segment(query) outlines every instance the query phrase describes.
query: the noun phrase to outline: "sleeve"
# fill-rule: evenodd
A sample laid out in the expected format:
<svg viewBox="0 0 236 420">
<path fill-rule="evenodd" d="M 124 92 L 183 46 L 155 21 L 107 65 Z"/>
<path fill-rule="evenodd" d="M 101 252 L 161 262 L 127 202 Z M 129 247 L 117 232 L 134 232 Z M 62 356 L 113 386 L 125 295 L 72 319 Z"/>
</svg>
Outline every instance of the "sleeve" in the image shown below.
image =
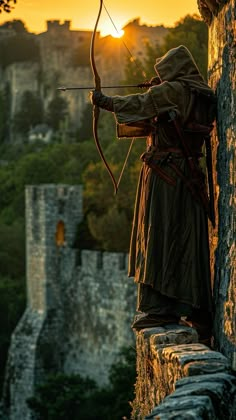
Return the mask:
<svg viewBox="0 0 236 420">
<path fill-rule="evenodd" d="M 155 117 L 171 110 L 175 110 L 177 112 L 181 112 L 181 99 L 184 93 L 181 84 L 177 82 L 170 83 L 168 82 L 163 82 L 162 84 L 151 87 L 145 94 L 133 94 L 125 96 L 113 96 L 114 112 L 116 119 L 119 124 L 128 123 L 133 123 Z"/>
</svg>

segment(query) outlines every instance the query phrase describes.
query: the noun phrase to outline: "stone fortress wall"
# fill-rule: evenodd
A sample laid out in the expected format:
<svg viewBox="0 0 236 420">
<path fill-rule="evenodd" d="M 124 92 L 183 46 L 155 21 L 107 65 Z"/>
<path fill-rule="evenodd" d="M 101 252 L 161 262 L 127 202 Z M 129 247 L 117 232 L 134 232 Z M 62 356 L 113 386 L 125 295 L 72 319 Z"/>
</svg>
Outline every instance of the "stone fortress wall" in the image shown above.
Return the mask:
<svg viewBox="0 0 236 420">
<path fill-rule="evenodd" d="M 42 185 L 26 187 L 26 227 L 27 249 L 27 308 L 12 336 L 7 367 L 4 394 L 4 403 L 8 407 L 9 419 L 17 420 L 21 418 L 30 419 L 31 415 L 25 400 L 33 395 L 35 386 L 51 372 L 63 372 L 69 374 L 79 373 L 84 377 L 88 376 L 101 385 L 108 382 L 109 367 L 116 359 L 122 347 L 135 346 L 134 335 L 130 326 L 135 311 L 136 297 L 136 289 L 132 279 L 127 279 L 127 255 L 122 253 L 113 253 L 85 250 L 79 251 L 76 247 L 76 235 L 78 224 L 83 220 L 83 211 L 82 186 L 56 185 Z"/>
</svg>

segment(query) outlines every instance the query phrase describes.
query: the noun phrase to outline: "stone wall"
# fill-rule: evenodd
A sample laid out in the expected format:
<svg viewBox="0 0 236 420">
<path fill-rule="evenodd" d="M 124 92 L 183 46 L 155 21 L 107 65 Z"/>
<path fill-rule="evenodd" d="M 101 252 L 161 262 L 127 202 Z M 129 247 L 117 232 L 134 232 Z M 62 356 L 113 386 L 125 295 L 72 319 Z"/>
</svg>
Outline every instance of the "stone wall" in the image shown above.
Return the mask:
<svg viewBox="0 0 236 420">
<path fill-rule="evenodd" d="M 214 294 L 216 307 L 215 328 L 215 347 L 228 357 L 236 365 L 236 274 L 235 227 L 236 223 L 235 216 L 235 185 L 236 161 L 235 157 L 236 121 L 236 28 L 235 24 L 236 18 L 236 5 L 235 0 L 230 0 L 221 8 L 213 19 L 209 28 L 209 82 L 217 94 L 218 106 L 217 125 L 213 137 L 214 160 L 216 168 L 215 177 L 218 224 L 216 232 L 212 232 L 212 247 L 215 257 Z"/>
<path fill-rule="evenodd" d="M 6 68 L 4 76 L 1 80 L 0 84 L 3 85 L 3 81 L 8 82 L 11 88 L 11 105 L 10 112 L 13 116 L 20 108 L 20 104 L 22 96 L 24 92 L 29 91 L 36 95 L 39 89 L 39 83 L 38 79 L 39 67 L 38 63 L 31 63 L 27 62 L 23 63 L 21 62 L 19 63 L 15 63 L 10 65 Z"/>
<path fill-rule="evenodd" d="M 202 344 L 197 343 L 198 337 L 195 330 L 186 326 L 168 325 L 170 326 L 142 330 L 137 335 L 137 369 L 136 396 L 133 406 L 132 420 L 155 419 L 165 420 L 174 419 L 234 420 L 236 416 L 236 378 L 231 369 L 229 360 L 219 352 L 214 351 Z"/>
<path fill-rule="evenodd" d="M 80 264 L 76 269 L 75 277 L 76 281 L 67 280 L 68 286 L 65 291 L 66 302 L 70 302 L 70 306 L 64 311 L 66 327 L 66 337 L 64 349 L 65 356 L 64 361 L 64 370 L 68 373 L 79 373 L 83 376 L 88 376 L 94 379 L 98 384 L 103 385 L 108 383 L 108 376 L 109 368 L 116 358 L 121 348 L 135 345 L 135 338 L 130 327 L 135 310 L 135 301 L 136 289 L 132 279 L 127 279 L 127 254 L 105 253 L 84 250 L 81 254 Z"/>
<path fill-rule="evenodd" d="M 104 253 L 86 250 L 80 251 L 75 247 L 77 228 L 83 217 L 82 187 L 65 185 L 43 185 L 39 186 L 27 186 L 26 191 L 26 233 L 27 255 L 27 308 L 12 336 L 4 388 L 4 405 L 10 420 L 31 419 L 31 413 L 25 400 L 33 395 L 35 386 L 44 380 L 49 373 L 63 372 L 69 374 L 79 374 L 93 379 L 100 385 L 108 384 L 109 369 L 123 347 L 134 346 L 134 337 L 130 326 L 136 303 L 136 289 L 133 281 L 127 279 L 127 255 L 122 253 Z"/>
<path fill-rule="evenodd" d="M 212 282 L 214 289 L 215 310 L 214 331 L 214 351 L 197 342 L 196 331 L 178 326 L 143 330 L 137 336 L 137 369 L 136 398 L 133 404 L 133 419 L 199 419 L 232 420 L 236 418 L 236 380 L 235 376 L 236 364 L 236 283 L 235 268 L 236 264 L 235 243 L 235 143 L 236 121 L 235 93 L 236 83 L 236 5 L 235 0 L 224 1 L 218 0 L 198 0 L 199 9 L 205 22 L 209 25 L 209 82 L 217 96 L 217 120 L 212 137 L 216 214 L 216 228 L 210 230 Z"/>
</svg>

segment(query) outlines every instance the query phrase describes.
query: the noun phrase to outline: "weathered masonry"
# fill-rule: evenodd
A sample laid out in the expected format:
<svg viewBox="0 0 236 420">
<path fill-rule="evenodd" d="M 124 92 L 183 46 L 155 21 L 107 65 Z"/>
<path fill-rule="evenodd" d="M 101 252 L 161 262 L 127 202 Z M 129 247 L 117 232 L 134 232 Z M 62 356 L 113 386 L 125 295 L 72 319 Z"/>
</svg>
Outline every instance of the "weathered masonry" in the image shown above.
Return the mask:
<svg viewBox="0 0 236 420">
<path fill-rule="evenodd" d="M 57 186 L 31 187 L 27 188 L 27 225 L 28 249 L 27 253 L 28 307 L 13 335 L 8 364 L 5 389 L 5 402 L 9 409 L 10 420 L 31 419 L 26 404 L 26 398 L 32 394 L 35 386 L 49 370 L 58 369 L 66 371 L 93 374 L 105 381 L 105 361 L 110 363 L 109 354 L 120 345 L 130 343 L 132 339 L 129 323 L 134 311 L 134 285 L 126 280 L 126 257 L 122 254 L 112 254 L 87 251 L 82 251 L 80 259 L 74 245 L 76 226 L 82 219 L 81 187 Z M 185 419 L 234 420 L 236 416 L 236 315 L 235 238 L 235 191 L 236 73 L 236 0 L 198 0 L 200 12 L 209 26 L 209 82 L 216 92 L 218 100 L 218 116 L 212 139 L 215 174 L 215 190 L 217 221 L 216 230 L 210 230 L 212 271 L 215 305 L 214 349 L 199 344 L 196 331 L 190 328 L 173 325 L 168 327 L 142 330 L 137 336 L 137 369 L 136 398 L 133 404 L 133 419 Z M 85 372 L 86 360 L 89 369 Z M 99 372 L 99 361 L 103 362 Z"/>
<path fill-rule="evenodd" d="M 6 375 L 4 395 L 4 403 L 7 410 L 8 418 L 12 420 L 31 419 L 31 414 L 26 401 L 34 392 L 35 386 L 51 372 L 61 372 L 69 374 L 79 373 L 84 377 L 88 376 L 101 385 L 108 381 L 109 368 L 122 348 L 134 344 L 134 336 L 130 326 L 135 308 L 135 288 L 132 280 L 127 279 L 127 255 L 122 253 L 113 253 L 85 250 L 79 252 L 76 246 L 77 227 L 83 218 L 82 203 L 82 186 L 56 185 L 43 185 L 39 186 L 27 186 L 26 191 L 26 226 L 27 248 L 27 289 L 28 297 L 27 308 L 12 336 Z"/>
<path fill-rule="evenodd" d="M 175 419 L 185 419 L 234 420 L 236 416 L 236 280 L 235 272 L 236 266 L 235 239 L 235 184 L 236 162 L 235 158 L 236 114 L 236 5 L 235 0 L 198 0 L 199 9 L 204 19 L 209 26 L 209 82 L 217 95 L 218 104 L 217 121 L 212 138 L 213 156 L 217 221 L 216 230 L 210 230 L 212 277 L 215 305 L 215 317 L 213 350 L 198 342 L 196 331 L 190 328 L 173 325 L 165 328 L 157 328 L 142 330 L 137 336 L 137 350 L 138 354 L 137 365 L 138 376 L 136 386 L 136 398 L 133 404 L 133 419 L 158 419 L 162 420 Z"/>
</svg>

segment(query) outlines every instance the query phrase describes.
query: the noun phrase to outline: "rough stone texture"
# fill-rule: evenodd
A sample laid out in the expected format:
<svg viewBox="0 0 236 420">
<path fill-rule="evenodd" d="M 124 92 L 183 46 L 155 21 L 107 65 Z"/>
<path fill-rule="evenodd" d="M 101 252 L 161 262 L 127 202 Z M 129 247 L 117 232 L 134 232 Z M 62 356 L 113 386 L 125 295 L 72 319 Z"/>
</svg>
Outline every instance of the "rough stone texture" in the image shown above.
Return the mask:
<svg viewBox="0 0 236 420">
<path fill-rule="evenodd" d="M 83 65 L 74 64 L 73 61 L 78 52 L 84 51 L 85 46 L 89 44 L 92 33 L 92 31 L 71 31 L 69 25 L 60 24 L 57 20 L 53 25 L 49 25 L 47 31 L 38 35 L 32 34 L 27 35 L 30 39 L 34 39 L 40 50 L 40 60 L 36 63 L 29 61 L 11 64 L 1 71 L 0 89 L 4 89 L 7 84 L 9 84 L 11 95 L 11 106 L 9 118 L 13 118 L 15 113 L 20 110 L 20 105 L 24 92 L 29 91 L 41 98 L 43 105 L 45 111 L 49 102 L 55 97 L 56 89 L 61 85 L 73 86 L 79 83 L 90 86 L 92 81 L 92 75 L 89 63 Z M 82 122 L 82 114 L 88 101 L 88 93 L 86 90 L 75 93 L 68 93 L 62 97 L 67 101 L 69 110 L 71 127 L 76 128 L 80 127 Z M 11 136 L 11 141 L 16 141 L 15 132 Z M 0 29 L 0 38 L 2 32 Z"/>
<path fill-rule="evenodd" d="M 215 419 L 220 420 L 225 419 L 234 420 L 236 412 L 236 378 L 232 373 L 228 359 L 220 353 L 211 350 L 203 344 L 197 343 L 198 337 L 194 329 L 182 326 L 170 325 L 163 328 L 153 328 L 140 331 L 137 335 L 137 369 L 136 396 L 133 406 L 132 418 L 136 420 L 149 419 Z"/>
<path fill-rule="evenodd" d="M 30 396 L 35 383 L 35 372 L 37 368 L 36 350 L 40 333 L 43 329 L 43 327 L 45 316 L 28 308 L 17 326 L 11 338 L 11 344 L 8 359 L 3 394 L 3 408 L 5 413 L 9 414 L 9 418 L 16 419 L 21 419 L 22 412 L 26 414 L 25 418 L 30 419 L 25 410 L 26 404 L 26 398 Z M 11 411 L 8 410 L 11 405 Z"/>
<path fill-rule="evenodd" d="M 224 373 L 218 374 L 194 376 L 181 379 L 176 382 L 176 389 L 172 394 L 165 398 L 164 402 L 154 409 L 150 416 L 146 416 L 146 419 L 167 419 L 171 418 L 186 419 L 199 419 L 234 420 L 236 415 L 236 379 L 233 375 Z"/>
<path fill-rule="evenodd" d="M 225 4 L 229 0 L 197 0 L 199 11 L 202 16 L 203 19 L 209 26 L 216 15 L 217 16 L 220 11 Z"/>
<path fill-rule="evenodd" d="M 164 350 L 172 349 L 172 346 L 176 344 L 183 345 L 189 345 L 187 344 L 197 342 L 198 337 L 196 331 L 189 327 L 173 325 L 169 325 L 165 327 L 151 328 L 145 329 L 137 333 L 137 341 L 136 345 L 137 349 L 137 368 L 136 395 L 135 400 L 133 403 L 133 418 L 142 419 L 144 415 L 148 414 L 155 405 L 160 403 L 167 394 L 173 390 L 173 380 L 169 368 L 165 362 L 163 355 Z"/>
<path fill-rule="evenodd" d="M 216 307 L 215 326 L 215 347 L 229 358 L 236 369 L 236 279 L 235 271 L 236 263 L 235 240 L 235 175 L 236 171 L 235 148 L 236 118 L 236 27 L 236 5 L 235 0 L 229 0 L 212 20 L 209 30 L 209 81 L 212 87 L 216 92 L 218 100 L 217 126 L 213 134 L 213 152 L 215 172 L 217 223 L 217 229 L 211 232 L 212 273 L 214 274 L 214 295 Z"/>
<path fill-rule="evenodd" d="M 236 370 L 236 285 L 235 268 L 236 264 L 235 243 L 235 144 L 236 120 L 235 92 L 236 84 L 236 5 L 235 0 L 224 1 L 218 0 L 198 0 L 199 10 L 209 26 L 209 83 L 215 91 L 218 99 L 217 110 L 217 122 L 212 137 L 213 158 L 216 208 L 216 229 L 210 228 L 211 262 L 212 282 L 214 286 L 215 314 L 214 337 L 214 348 L 221 352 L 213 351 L 200 344 L 183 344 L 163 346 L 163 342 L 154 336 L 154 331 L 142 331 L 137 338 L 138 364 L 138 375 L 136 387 L 136 397 L 133 408 L 134 419 L 143 419 L 155 404 L 159 404 L 146 419 L 203 419 L 232 420 L 236 418 L 236 377 L 232 374 L 231 367 Z M 161 340 L 164 332 L 159 331 Z"/>
<path fill-rule="evenodd" d="M 67 332 L 65 348 L 65 358 L 64 365 L 66 372 L 77 373 L 93 378 L 100 384 L 108 383 L 108 369 L 115 360 L 117 354 L 121 348 L 136 344 L 134 335 L 130 327 L 135 308 L 135 286 L 132 280 L 127 279 L 127 255 L 116 253 L 105 253 L 86 251 L 82 251 L 81 258 L 81 264 L 76 270 L 75 277 L 77 281 L 68 281 L 68 286 L 66 290 L 66 301 L 71 303 L 65 312 L 65 320 L 67 327 Z"/>
<path fill-rule="evenodd" d="M 12 336 L 4 388 L 4 406 L 10 420 L 31 419 L 31 414 L 26 403 L 27 398 L 32 396 L 36 385 L 44 380 L 46 375 L 53 372 L 63 372 L 69 374 L 79 373 L 84 377 L 89 376 L 101 385 L 108 382 L 109 368 L 116 358 L 122 347 L 134 346 L 134 335 L 130 326 L 136 303 L 136 288 L 132 280 L 127 280 L 127 254 L 105 253 L 84 250 L 80 253 L 75 247 L 77 227 L 83 217 L 82 206 L 82 187 L 65 185 L 43 185 L 26 187 L 26 212 L 27 260 L 27 287 L 28 297 L 27 308 Z"/>
</svg>

